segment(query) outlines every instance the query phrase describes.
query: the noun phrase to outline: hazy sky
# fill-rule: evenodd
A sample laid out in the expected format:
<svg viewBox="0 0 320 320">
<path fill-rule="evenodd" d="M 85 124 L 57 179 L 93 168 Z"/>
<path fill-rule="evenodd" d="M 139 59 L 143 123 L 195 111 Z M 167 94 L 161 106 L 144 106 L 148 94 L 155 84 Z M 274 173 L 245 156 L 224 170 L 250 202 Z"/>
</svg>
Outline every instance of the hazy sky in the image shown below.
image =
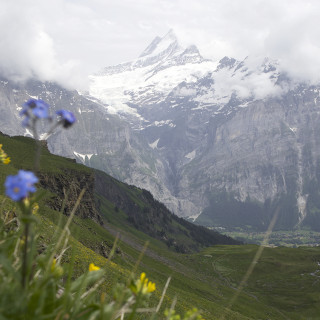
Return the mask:
<svg viewBox="0 0 320 320">
<path fill-rule="evenodd" d="M 157 35 L 164 36 L 171 27 L 183 44 L 196 44 L 204 57 L 216 60 L 226 55 L 241 59 L 247 56 L 267 56 L 281 60 L 283 68 L 298 78 L 320 81 L 320 1 L 316 0 L 162 0 L 12 0 L 0 0 L 0 71 L 11 78 L 22 79 L 35 76 L 43 80 L 54 80 L 73 86 L 82 86 L 86 74 L 96 71 L 105 66 L 135 59 Z"/>
</svg>

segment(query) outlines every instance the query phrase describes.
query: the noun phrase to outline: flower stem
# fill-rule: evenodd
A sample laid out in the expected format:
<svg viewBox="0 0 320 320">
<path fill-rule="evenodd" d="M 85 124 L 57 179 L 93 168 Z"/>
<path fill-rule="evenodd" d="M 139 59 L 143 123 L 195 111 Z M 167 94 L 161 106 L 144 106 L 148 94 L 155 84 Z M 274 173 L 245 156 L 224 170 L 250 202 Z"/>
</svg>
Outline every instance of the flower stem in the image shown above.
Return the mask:
<svg viewBox="0 0 320 320">
<path fill-rule="evenodd" d="M 22 272 L 22 287 L 25 289 L 28 276 L 28 245 L 29 239 L 30 223 L 26 222 L 25 224 L 24 235 L 24 239 L 25 239 L 23 255 Z"/>
</svg>

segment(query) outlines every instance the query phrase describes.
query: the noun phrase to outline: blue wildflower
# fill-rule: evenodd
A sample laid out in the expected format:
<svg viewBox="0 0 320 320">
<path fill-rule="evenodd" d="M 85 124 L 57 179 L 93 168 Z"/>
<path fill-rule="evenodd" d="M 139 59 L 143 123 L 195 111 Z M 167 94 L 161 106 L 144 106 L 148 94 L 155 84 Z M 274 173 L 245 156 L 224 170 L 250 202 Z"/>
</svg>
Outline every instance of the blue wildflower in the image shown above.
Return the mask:
<svg viewBox="0 0 320 320">
<path fill-rule="evenodd" d="M 36 118 L 48 118 L 49 116 L 49 105 L 41 99 L 37 100 L 35 99 L 31 99 L 24 103 L 22 111 L 20 112 L 20 116 L 26 116 L 26 117 L 23 122 L 23 126 L 29 126 L 29 121 L 31 117 Z"/>
<path fill-rule="evenodd" d="M 33 172 L 29 171 L 19 170 L 18 174 L 14 176 L 11 175 L 7 177 L 5 182 L 6 194 L 10 198 L 15 201 L 19 201 L 22 200 L 27 197 L 29 192 L 33 193 L 34 192 L 36 191 L 34 184 L 38 182 L 38 178 L 35 176 Z"/>
<path fill-rule="evenodd" d="M 61 122 L 64 128 L 67 128 L 71 126 L 76 120 L 76 119 L 73 113 L 69 111 L 65 110 L 59 110 L 55 113 L 61 117 L 60 123 Z"/>
</svg>

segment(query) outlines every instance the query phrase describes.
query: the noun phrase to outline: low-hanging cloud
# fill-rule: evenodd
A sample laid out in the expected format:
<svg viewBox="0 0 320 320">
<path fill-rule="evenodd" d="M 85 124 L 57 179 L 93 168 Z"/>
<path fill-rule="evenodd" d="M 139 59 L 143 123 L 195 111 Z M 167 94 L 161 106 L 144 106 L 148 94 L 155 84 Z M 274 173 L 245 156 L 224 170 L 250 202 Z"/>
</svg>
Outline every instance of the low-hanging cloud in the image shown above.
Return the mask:
<svg viewBox="0 0 320 320">
<path fill-rule="evenodd" d="M 86 81 L 86 77 L 79 77 L 78 68 L 78 62 L 74 60 L 67 60 L 59 61 L 55 49 L 55 40 L 46 32 L 45 25 L 42 24 L 41 19 L 37 19 L 37 13 L 27 0 L 23 6 L 23 1 L 1 2 L 0 25 L 0 71 L 1 75 L 15 81 L 20 82 L 31 78 L 35 78 L 44 81 L 55 81 L 68 88 L 85 87 Z"/>
<path fill-rule="evenodd" d="M 229 56 L 241 60 L 248 56 L 258 56 L 262 60 L 265 56 L 279 61 L 279 69 L 298 81 L 302 81 L 315 84 L 320 82 L 320 31 L 318 27 L 320 11 L 320 2 L 313 0 L 304 1 L 300 0 L 270 0 L 266 1 L 260 0 L 234 1 L 236 0 L 210 1 L 205 0 L 193 3 L 193 7 L 184 10 L 191 10 L 199 14 L 190 20 L 189 24 L 185 26 L 178 22 L 174 26 L 186 43 L 190 43 L 192 39 L 196 40 L 202 54 L 206 57 L 218 60 L 225 56 Z"/>
<path fill-rule="evenodd" d="M 226 97 L 226 103 L 230 98 L 234 92 L 240 99 L 246 99 L 252 97 L 256 99 L 262 99 L 268 96 L 271 97 L 278 96 L 285 92 L 288 89 L 275 84 L 275 79 L 271 77 L 271 74 L 262 71 L 256 68 L 244 73 L 240 72 L 233 73 L 231 70 L 222 70 L 218 72 L 213 75 L 214 83 L 214 92 L 217 97 Z"/>
<path fill-rule="evenodd" d="M 270 57 L 279 61 L 279 68 L 299 81 L 320 82 L 320 28 L 318 28 L 318 18 L 320 14 L 320 3 L 316 0 L 248 0 L 244 1 L 232 0 L 140 0 L 136 1 L 128 0 L 117 1 L 91 0 L 72 1 L 68 0 L 43 1 L 39 0 L 18 0 L 12 1 L 0 0 L 0 73 L 15 80 L 23 80 L 31 77 L 58 82 L 69 87 L 84 87 L 86 83 L 86 75 L 107 66 L 137 58 L 146 46 L 157 36 L 162 36 L 172 27 L 184 45 L 193 44 L 197 45 L 204 57 L 219 60 L 226 55 L 241 60 L 248 56 Z M 243 91 L 241 82 L 238 92 Z M 256 89 L 257 96 L 261 89 Z"/>
</svg>

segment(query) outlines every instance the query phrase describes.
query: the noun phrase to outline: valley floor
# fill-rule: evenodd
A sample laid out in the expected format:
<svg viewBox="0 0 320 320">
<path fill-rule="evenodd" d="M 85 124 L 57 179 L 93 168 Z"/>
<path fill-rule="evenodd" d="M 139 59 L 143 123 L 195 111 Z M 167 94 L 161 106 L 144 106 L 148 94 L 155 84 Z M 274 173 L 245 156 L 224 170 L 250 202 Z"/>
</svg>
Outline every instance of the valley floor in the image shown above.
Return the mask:
<svg viewBox="0 0 320 320">
<path fill-rule="evenodd" d="M 313 231 L 301 229 L 302 230 L 289 231 L 285 230 L 279 231 L 273 231 L 270 235 L 268 242 L 268 246 L 274 247 L 281 246 L 293 247 L 304 246 L 318 246 L 320 243 L 320 232 Z M 249 244 L 262 244 L 264 239 L 265 233 L 263 232 L 253 232 L 240 230 L 236 231 L 222 232 L 222 233 L 231 237 Z"/>
<path fill-rule="evenodd" d="M 152 240 L 141 261 L 141 266 L 149 274 L 155 277 L 162 283 L 171 275 L 172 279 L 169 289 L 168 296 L 178 298 L 178 307 L 182 311 L 196 305 L 201 310 L 205 319 L 319 319 L 320 311 L 319 303 L 320 297 L 320 247 L 303 247 L 295 248 L 281 247 L 275 248 L 261 247 L 251 244 L 230 246 L 224 245 L 211 247 L 194 254 L 178 254 L 159 247 Z M 132 252 L 123 256 L 128 266 L 133 263 L 143 247 L 144 242 L 126 231 L 117 230 L 112 226 L 107 226 L 108 230 L 115 234 L 119 232 L 123 252 Z M 261 255 L 257 261 L 255 259 L 259 250 Z"/>
</svg>

